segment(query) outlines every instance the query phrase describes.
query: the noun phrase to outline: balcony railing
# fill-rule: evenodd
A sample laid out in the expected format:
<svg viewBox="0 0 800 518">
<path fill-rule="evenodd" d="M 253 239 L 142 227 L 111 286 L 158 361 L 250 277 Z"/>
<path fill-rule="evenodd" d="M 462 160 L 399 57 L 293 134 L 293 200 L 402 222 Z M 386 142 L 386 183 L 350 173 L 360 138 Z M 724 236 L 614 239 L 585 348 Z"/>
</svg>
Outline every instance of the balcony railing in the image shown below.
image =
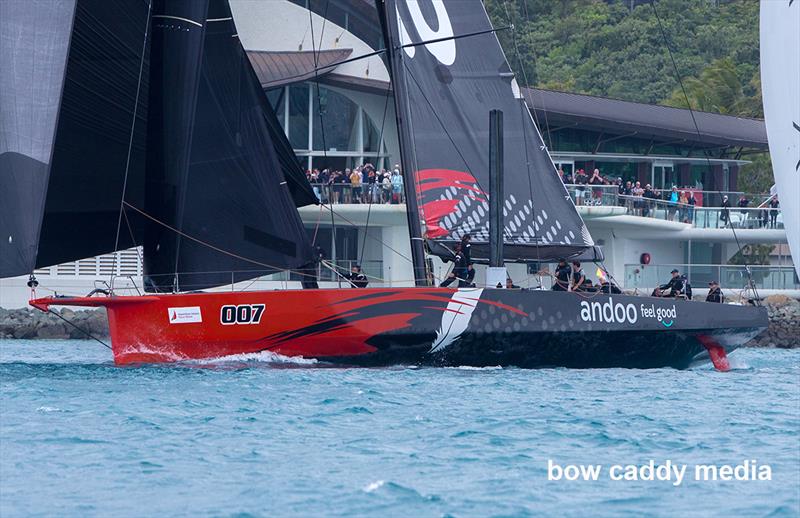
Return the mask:
<svg viewBox="0 0 800 518">
<path fill-rule="evenodd" d="M 636 288 L 648 291 L 659 285 L 666 283 L 671 276 L 671 270 L 676 269 L 685 274 L 695 291 L 700 290 L 707 287 L 708 282 L 717 281 L 723 289 L 743 289 L 748 286 L 748 275 L 745 266 L 735 265 L 679 264 L 643 265 L 639 264 L 626 264 L 625 269 L 625 275 L 624 286 L 628 289 Z M 791 289 L 796 290 L 800 289 L 800 282 L 792 266 L 755 265 L 750 267 L 753 280 L 757 289 L 782 290 Z"/>
<path fill-rule="evenodd" d="M 733 227 L 739 229 L 783 228 L 783 216 L 780 209 L 731 207 L 726 209 L 719 207 L 705 207 L 668 201 L 659 198 L 619 195 L 617 186 L 584 186 L 568 184 L 567 189 L 576 205 L 620 206 L 626 208 L 626 214 L 655 219 L 691 224 L 697 228 L 726 228 Z"/>
<path fill-rule="evenodd" d="M 328 184 L 312 183 L 311 185 L 317 197 L 322 203 L 337 204 L 400 204 L 405 203 L 405 197 L 402 187 L 398 188 L 395 186 L 386 187 L 379 183 L 355 185 L 348 183 L 338 183 Z"/>
</svg>

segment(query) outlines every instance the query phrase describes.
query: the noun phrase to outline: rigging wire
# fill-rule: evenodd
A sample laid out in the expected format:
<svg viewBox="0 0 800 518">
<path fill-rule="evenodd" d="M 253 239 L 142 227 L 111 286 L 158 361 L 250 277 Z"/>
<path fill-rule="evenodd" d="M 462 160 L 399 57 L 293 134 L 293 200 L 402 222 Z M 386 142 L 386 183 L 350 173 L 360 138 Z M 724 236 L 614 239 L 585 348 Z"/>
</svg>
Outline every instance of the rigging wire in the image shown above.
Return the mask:
<svg viewBox="0 0 800 518">
<path fill-rule="evenodd" d="M 676 78 L 678 81 L 693 122 L 698 138 L 702 137 L 690 100 L 688 96 L 680 73 L 678 68 L 664 27 L 656 6 L 656 0 L 650 0 L 650 4 L 655 15 L 664 44 L 668 52 Z M 747 273 L 750 285 L 751 285 L 757 302 L 760 300 L 755 283 L 752 277 L 752 273 L 745 254 L 742 248 L 730 217 L 730 212 L 728 207 L 723 207 L 723 212 L 726 217 L 727 223 L 733 234 L 735 241 L 745 263 L 745 269 Z M 704 153 L 709 173 L 713 173 L 713 169 L 708 155 L 705 151 Z"/>
<path fill-rule="evenodd" d="M 116 252 L 119 246 L 119 241 L 122 222 L 124 211 L 124 204 L 127 188 L 128 176 L 131 159 L 132 149 L 140 96 L 144 60 L 150 27 L 152 6 L 153 0 L 149 0 L 146 21 L 146 25 L 144 33 L 141 51 L 141 57 L 139 67 L 135 99 L 126 160 L 125 172 L 123 182 L 115 240 L 114 251 Z M 135 245 L 135 239 L 129 221 L 128 226 L 132 240 Z"/>
<path fill-rule="evenodd" d="M 534 216 L 533 235 L 533 239 L 536 251 L 537 268 L 540 267 L 541 258 L 539 242 L 537 235 L 535 214 L 536 214 L 534 198 L 533 181 L 530 168 L 530 159 L 528 151 L 527 139 L 525 139 L 524 146 L 525 152 L 526 168 L 529 186 L 529 193 L 531 204 L 531 211 Z M 515 28 L 508 7 L 508 2 L 504 0 L 504 5 L 509 25 L 513 26 L 511 34 L 518 63 L 518 67 L 521 69 L 525 86 L 529 87 L 528 78 L 523 65 Z M 528 115 L 530 118 L 530 110 L 527 105 L 523 97 L 520 101 L 520 115 L 523 120 L 525 116 L 524 109 L 529 111 Z M 535 125 L 539 126 L 538 120 L 536 120 L 534 109 L 534 113 Z M 525 126 L 523 122 L 523 139 L 525 135 Z"/>
<path fill-rule="evenodd" d="M 378 149 L 376 155 L 376 162 L 382 151 L 385 125 L 388 109 L 389 100 L 391 92 L 387 87 L 385 98 L 384 107 L 381 125 L 381 128 L 378 140 Z M 362 245 L 358 260 L 360 265 L 363 261 L 366 244 L 366 234 L 368 233 L 372 206 L 373 202 L 373 198 L 370 194 L 366 221 L 364 231 L 365 237 L 362 242 Z M 363 194 L 363 177 L 362 175 L 361 191 Z M 362 116 L 362 125 L 363 123 L 363 114 Z M 363 134 L 363 127 L 362 129 L 362 136 Z"/>
</svg>

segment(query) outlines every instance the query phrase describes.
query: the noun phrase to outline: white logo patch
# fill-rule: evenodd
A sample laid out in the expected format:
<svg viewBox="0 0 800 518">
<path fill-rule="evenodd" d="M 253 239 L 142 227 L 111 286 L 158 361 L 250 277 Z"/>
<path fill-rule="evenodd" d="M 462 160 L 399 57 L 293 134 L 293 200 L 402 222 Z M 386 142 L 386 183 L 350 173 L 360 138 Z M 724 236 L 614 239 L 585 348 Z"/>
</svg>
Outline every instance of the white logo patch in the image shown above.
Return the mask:
<svg viewBox="0 0 800 518">
<path fill-rule="evenodd" d="M 168 316 L 170 324 L 193 323 L 202 323 L 202 317 L 200 307 L 195 306 L 193 307 L 184 307 L 168 308 Z"/>
<path fill-rule="evenodd" d="M 463 290 L 459 289 L 452 297 L 447 307 L 442 316 L 442 320 L 435 339 L 429 352 L 432 353 L 445 349 L 459 338 L 467 328 L 471 318 L 472 313 L 479 302 L 483 289 L 467 289 Z"/>
</svg>

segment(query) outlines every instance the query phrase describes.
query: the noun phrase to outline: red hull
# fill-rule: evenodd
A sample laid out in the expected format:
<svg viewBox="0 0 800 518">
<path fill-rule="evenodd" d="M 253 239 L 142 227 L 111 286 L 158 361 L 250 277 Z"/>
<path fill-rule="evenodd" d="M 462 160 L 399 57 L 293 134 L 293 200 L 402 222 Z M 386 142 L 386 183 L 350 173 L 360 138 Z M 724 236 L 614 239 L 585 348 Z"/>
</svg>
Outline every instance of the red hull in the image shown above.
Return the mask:
<svg viewBox="0 0 800 518">
<path fill-rule="evenodd" d="M 46 310 L 49 305 L 103 307 L 107 308 L 114 360 L 118 364 L 170 362 L 268 351 L 287 356 L 302 356 L 308 358 L 358 356 L 374 352 L 377 348 L 367 343 L 373 337 L 391 331 L 400 331 L 411 326 L 410 320 L 421 315 L 420 311 L 431 310 L 445 311 L 455 289 L 429 289 L 342 289 L 230 292 L 109 297 L 48 298 L 31 301 L 31 305 Z M 224 322 L 222 317 L 230 317 L 231 308 L 249 307 L 250 318 Z M 401 302 L 406 312 L 389 311 L 371 312 L 370 308 L 389 305 Z M 264 309 L 257 322 L 253 321 L 262 304 Z"/>
</svg>

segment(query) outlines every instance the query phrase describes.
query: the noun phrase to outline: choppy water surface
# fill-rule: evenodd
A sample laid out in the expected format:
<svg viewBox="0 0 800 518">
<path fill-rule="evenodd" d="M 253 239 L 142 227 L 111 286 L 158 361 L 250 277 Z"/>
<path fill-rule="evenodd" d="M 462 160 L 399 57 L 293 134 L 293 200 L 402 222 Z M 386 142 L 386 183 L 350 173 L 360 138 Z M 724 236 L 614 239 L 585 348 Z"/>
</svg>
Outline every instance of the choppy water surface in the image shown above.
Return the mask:
<svg viewBox="0 0 800 518">
<path fill-rule="evenodd" d="M 109 352 L 91 341 L 0 341 L 0 513 L 4 518 L 34 514 L 70 516 L 187 515 L 235 516 L 332 515 L 420 516 L 637 515 L 799 516 L 800 512 L 800 359 L 799 351 L 741 350 L 731 357 L 738 369 L 725 375 L 705 368 L 688 371 L 463 369 L 344 369 L 284 362 L 266 355 L 168 366 L 114 367 Z M 643 464 L 649 461 L 694 464 L 737 464 L 748 458 L 772 467 L 772 481 L 685 482 L 677 488 L 669 482 L 617 482 L 602 474 L 597 482 L 547 481 L 547 459 L 562 464 Z"/>
</svg>

